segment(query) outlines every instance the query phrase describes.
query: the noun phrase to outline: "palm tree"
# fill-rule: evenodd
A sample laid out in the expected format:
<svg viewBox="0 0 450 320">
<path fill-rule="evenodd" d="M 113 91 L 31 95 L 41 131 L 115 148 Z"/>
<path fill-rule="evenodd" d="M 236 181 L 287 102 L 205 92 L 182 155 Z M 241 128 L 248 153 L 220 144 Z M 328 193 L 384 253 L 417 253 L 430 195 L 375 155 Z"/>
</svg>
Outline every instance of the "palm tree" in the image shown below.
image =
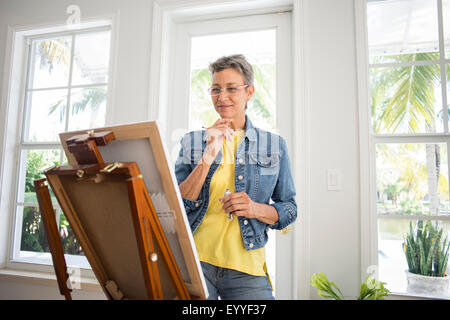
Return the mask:
<svg viewBox="0 0 450 320">
<path fill-rule="evenodd" d="M 372 87 L 371 96 L 373 103 L 372 114 L 374 117 L 374 132 L 379 133 L 383 132 L 394 133 L 419 133 L 425 128 L 426 132 L 435 132 L 435 118 L 434 105 L 435 101 L 434 88 L 436 84 L 440 82 L 440 72 L 439 65 L 430 65 L 416 66 L 412 65 L 388 69 L 381 72 L 379 69 L 372 69 Z M 437 53 L 415 53 L 417 54 L 400 55 L 396 60 L 400 62 L 409 62 L 423 60 L 435 60 L 439 57 Z"/>
<path fill-rule="evenodd" d="M 59 40 L 51 40 L 41 41 L 37 49 L 40 59 L 40 68 L 47 68 L 51 74 L 54 64 L 62 64 L 69 65 L 70 61 L 70 48 L 63 40 L 57 39 Z M 107 93 L 105 88 L 82 88 L 82 99 L 72 104 L 72 115 L 74 115 L 84 111 L 88 107 L 90 108 L 93 114 L 92 118 L 95 118 L 100 106 L 106 99 Z M 58 100 L 51 106 L 50 105 L 48 114 L 50 115 L 54 112 L 59 109 L 60 121 L 64 118 L 66 106 L 66 97 L 62 97 Z"/>
<path fill-rule="evenodd" d="M 107 94 L 106 88 L 98 87 L 100 88 L 83 88 L 80 93 L 82 98 L 72 104 L 71 115 L 73 116 L 81 112 L 84 112 L 86 108 L 90 109 L 92 113 L 91 120 L 90 124 L 86 127 L 92 127 L 95 120 L 98 112 L 102 103 L 106 100 Z M 50 115 L 58 109 L 61 122 L 64 118 L 66 106 L 66 98 L 67 97 L 63 96 L 50 106 L 48 111 L 48 115 Z"/>
<path fill-rule="evenodd" d="M 385 192 L 387 196 L 391 198 L 393 203 L 396 208 L 398 204 L 397 205 L 398 198 L 403 189 L 400 185 L 399 182 L 401 182 L 399 178 L 395 183 L 389 184 L 386 187 L 384 191 Z"/>
<path fill-rule="evenodd" d="M 442 118 L 435 114 L 434 106 L 435 102 L 435 87 L 440 81 L 440 69 L 438 64 L 417 66 L 413 65 L 389 69 L 382 72 L 378 69 L 372 69 L 371 85 L 372 110 L 373 128 L 375 133 L 419 133 L 425 131 L 427 133 L 436 132 L 436 120 Z M 430 214 L 438 214 L 439 208 L 438 183 L 440 174 L 440 152 L 438 144 L 426 144 L 426 153 L 428 192 L 430 200 Z M 418 53 L 394 56 L 397 62 L 407 62 L 429 60 L 435 60 L 439 58 L 438 53 Z M 450 67 L 447 65 L 447 73 L 450 78 Z"/>
<path fill-rule="evenodd" d="M 65 40 L 59 39 L 57 40 L 48 40 L 40 41 L 38 47 L 36 48 L 38 53 L 37 55 L 40 57 L 40 67 L 43 68 L 48 67 L 50 74 L 55 64 L 63 64 L 68 66 L 70 62 L 70 49 L 68 44 Z"/>
</svg>

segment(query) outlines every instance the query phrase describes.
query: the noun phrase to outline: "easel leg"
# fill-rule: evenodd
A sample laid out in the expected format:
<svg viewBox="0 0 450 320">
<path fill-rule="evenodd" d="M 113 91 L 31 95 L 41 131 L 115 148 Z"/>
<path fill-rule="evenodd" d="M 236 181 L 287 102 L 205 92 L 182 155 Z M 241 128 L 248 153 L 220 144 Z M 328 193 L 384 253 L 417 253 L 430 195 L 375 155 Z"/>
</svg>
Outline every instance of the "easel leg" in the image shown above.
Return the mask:
<svg viewBox="0 0 450 320">
<path fill-rule="evenodd" d="M 46 179 L 34 180 L 34 185 L 45 230 L 52 257 L 54 267 L 60 292 L 64 296 L 66 300 L 72 300 L 71 293 L 72 290 L 68 287 L 67 282 L 70 281 L 65 260 L 64 253 L 59 234 L 56 219 L 51 200 L 48 184 Z"/>
</svg>

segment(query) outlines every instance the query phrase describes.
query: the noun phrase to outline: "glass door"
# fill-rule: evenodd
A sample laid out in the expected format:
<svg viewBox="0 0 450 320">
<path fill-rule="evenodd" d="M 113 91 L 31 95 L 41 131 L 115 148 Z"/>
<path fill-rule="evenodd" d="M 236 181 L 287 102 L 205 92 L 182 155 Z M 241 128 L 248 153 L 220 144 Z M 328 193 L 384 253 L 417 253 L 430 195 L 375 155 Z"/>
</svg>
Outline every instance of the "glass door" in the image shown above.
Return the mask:
<svg viewBox="0 0 450 320">
<path fill-rule="evenodd" d="M 290 29 L 291 13 L 269 14 L 177 24 L 174 47 L 174 61 L 171 80 L 177 94 L 169 96 L 168 124 L 168 131 L 171 135 L 172 150 L 178 152 L 180 138 L 187 131 L 198 130 L 211 125 L 219 118 L 213 107 L 207 88 L 211 85 L 211 75 L 207 65 L 220 57 L 233 54 L 243 54 L 254 68 L 255 82 L 255 94 L 248 104 L 247 114 L 256 127 L 279 134 L 287 140 L 289 146 L 291 135 L 291 124 L 290 120 L 291 108 Z M 278 299 L 288 299 L 292 297 L 292 234 L 269 230 L 269 243 L 266 246 L 266 258 L 269 274 L 275 289 L 275 294 Z"/>
</svg>

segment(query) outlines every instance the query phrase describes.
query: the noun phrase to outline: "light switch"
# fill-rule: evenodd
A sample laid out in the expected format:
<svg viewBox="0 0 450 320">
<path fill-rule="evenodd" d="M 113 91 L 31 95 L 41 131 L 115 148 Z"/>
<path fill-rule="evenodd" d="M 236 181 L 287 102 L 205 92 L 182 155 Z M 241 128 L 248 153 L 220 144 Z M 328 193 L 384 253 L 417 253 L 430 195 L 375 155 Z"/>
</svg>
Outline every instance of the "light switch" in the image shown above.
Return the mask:
<svg viewBox="0 0 450 320">
<path fill-rule="evenodd" d="M 335 191 L 343 190 L 342 189 L 342 174 L 340 169 L 327 169 L 327 186 L 328 190 Z"/>
</svg>

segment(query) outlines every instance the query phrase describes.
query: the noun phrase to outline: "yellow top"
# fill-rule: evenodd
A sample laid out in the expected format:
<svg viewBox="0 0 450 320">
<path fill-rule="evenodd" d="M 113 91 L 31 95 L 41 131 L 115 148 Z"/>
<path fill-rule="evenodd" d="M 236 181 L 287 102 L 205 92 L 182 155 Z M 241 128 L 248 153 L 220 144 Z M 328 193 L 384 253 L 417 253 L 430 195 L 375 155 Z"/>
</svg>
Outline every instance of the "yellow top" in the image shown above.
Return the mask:
<svg viewBox="0 0 450 320">
<path fill-rule="evenodd" d="M 218 200 L 223 197 L 226 189 L 235 192 L 235 172 L 234 167 L 237 147 L 242 140 L 244 135 L 244 130 L 236 130 L 233 142 L 224 140 L 222 151 L 223 155 L 222 162 L 214 174 L 211 180 L 209 205 L 203 221 L 194 233 L 194 239 L 200 260 L 213 265 L 220 267 L 232 269 L 256 276 L 266 276 L 264 269 L 265 261 L 265 249 L 263 248 L 247 251 L 244 246 L 237 216 L 233 216 L 233 220 L 229 221 L 227 213 L 222 208 L 222 203 Z"/>
</svg>

